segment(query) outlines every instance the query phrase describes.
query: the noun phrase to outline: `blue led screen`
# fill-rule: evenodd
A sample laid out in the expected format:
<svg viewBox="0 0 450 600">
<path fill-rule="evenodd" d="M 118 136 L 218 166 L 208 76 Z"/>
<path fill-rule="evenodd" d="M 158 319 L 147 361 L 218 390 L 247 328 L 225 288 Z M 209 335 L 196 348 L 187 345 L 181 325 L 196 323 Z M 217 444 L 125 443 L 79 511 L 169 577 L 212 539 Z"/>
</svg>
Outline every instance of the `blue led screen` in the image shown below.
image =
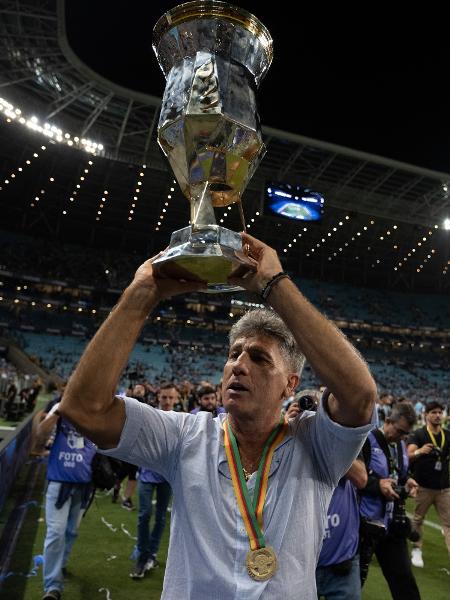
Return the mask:
<svg viewBox="0 0 450 600">
<path fill-rule="evenodd" d="M 320 221 L 322 217 L 324 208 L 324 197 L 318 192 L 303 186 L 283 183 L 268 183 L 265 187 L 265 214 L 275 216 L 301 221 Z"/>
</svg>

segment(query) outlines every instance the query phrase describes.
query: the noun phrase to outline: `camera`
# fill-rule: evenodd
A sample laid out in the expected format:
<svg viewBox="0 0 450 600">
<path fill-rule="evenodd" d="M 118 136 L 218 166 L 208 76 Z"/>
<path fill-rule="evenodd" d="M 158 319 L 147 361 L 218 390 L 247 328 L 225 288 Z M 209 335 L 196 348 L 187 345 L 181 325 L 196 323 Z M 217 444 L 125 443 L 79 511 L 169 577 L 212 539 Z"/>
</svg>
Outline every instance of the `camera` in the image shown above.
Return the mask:
<svg viewBox="0 0 450 600">
<path fill-rule="evenodd" d="M 367 577 L 370 564 L 374 550 L 378 542 L 382 540 L 387 534 L 386 528 L 383 522 L 371 519 L 365 517 L 361 517 L 360 522 L 360 570 L 361 584 L 363 585 Z"/>
<path fill-rule="evenodd" d="M 432 456 L 438 459 L 442 457 L 442 449 L 438 447 L 434 446 L 432 450 L 429 454 L 429 456 Z"/>
<path fill-rule="evenodd" d="M 311 396 L 307 395 L 303 395 L 298 401 L 299 408 L 303 411 L 316 411 L 317 409 L 317 402 L 315 398 Z"/>
<path fill-rule="evenodd" d="M 393 489 L 400 497 L 394 501 L 393 517 L 388 530 L 389 534 L 395 537 L 403 539 L 408 539 L 412 542 L 416 542 L 420 540 L 420 534 L 416 531 L 412 529 L 411 521 L 406 513 L 405 501 L 409 494 L 408 491 L 404 485 L 392 485 Z"/>
<path fill-rule="evenodd" d="M 393 490 L 399 495 L 399 500 L 402 501 L 406 500 L 406 499 L 409 495 L 409 493 L 405 485 L 401 485 L 396 484 L 392 485 Z"/>
<path fill-rule="evenodd" d="M 296 393 L 293 401 L 298 404 L 300 411 L 316 411 L 318 407 L 320 401 L 321 393 L 314 389 L 306 389 Z"/>
</svg>

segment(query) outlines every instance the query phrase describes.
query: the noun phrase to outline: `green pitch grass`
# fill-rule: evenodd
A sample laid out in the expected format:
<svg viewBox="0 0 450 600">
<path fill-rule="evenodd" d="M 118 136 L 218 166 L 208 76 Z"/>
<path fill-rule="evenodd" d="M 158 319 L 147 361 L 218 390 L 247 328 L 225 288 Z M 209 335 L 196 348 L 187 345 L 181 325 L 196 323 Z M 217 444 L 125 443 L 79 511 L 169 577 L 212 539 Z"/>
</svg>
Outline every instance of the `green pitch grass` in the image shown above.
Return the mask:
<svg viewBox="0 0 450 600">
<path fill-rule="evenodd" d="M 158 600 L 161 593 L 170 526 L 167 524 L 159 554 L 160 567 L 148 573 L 144 579 L 135 581 L 128 577 L 133 564 L 129 558 L 135 542 L 127 534 L 136 535 L 137 511 L 127 512 L 118 504 L 112 504 L 110 496 L 100 494 L 81 523 L 78 539 L 75 543 L 68 567 L 69 572 L 63 596 L 63 600 L 130 600 Z M 33 556 L 42 554 L 44 535 L 42 481 L 41 488 L 35 496 L 39 506 L 30 506 L 10 570 L 16 573 L 7 579 L 0 597 L 18 600 L 39 600 L 42 594 L 42 571 L 40 567 L 36 576 L 26 577 L 17 573 L 30 573 L 33 566 Z M 441 532 L 425 526 L 424 557 L 425 569 L 414 569 L 423 600 L 447 600 L 450 596 L 450 561 Z M 375 561 L 370 567 L 368 580 L 363 592 L 363 600 L 384 600 L 390 598 L 389 590 L 378 566 Z M 428 520 L 438 523 L 436 513 L 432 509 L 427 516 Z"/>
</svg>

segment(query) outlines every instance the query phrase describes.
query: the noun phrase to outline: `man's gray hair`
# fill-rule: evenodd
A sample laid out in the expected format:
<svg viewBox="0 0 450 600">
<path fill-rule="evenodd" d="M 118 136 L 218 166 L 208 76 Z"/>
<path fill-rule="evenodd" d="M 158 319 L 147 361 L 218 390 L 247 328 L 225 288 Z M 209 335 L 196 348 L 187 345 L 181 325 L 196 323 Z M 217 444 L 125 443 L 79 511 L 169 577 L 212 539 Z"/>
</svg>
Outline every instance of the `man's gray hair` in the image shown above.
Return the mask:
<svg viewBox="0 0 450 600">
<path fill-rule="evenodd" d="M 415 411 L 413 405 L 409 402 L 401 402 L 395 404 L 390 414 L 387 418 L 390 422 L 396 423 L 403 417 L 411 427 L 415 424 L 417 419 Z"/>
<path fill-rule="evenodd" d="M 247 312 L 232 326 L 229 335 L 230 346 L 232 346 L 238 338 L 245 337 L 245 338 L 258 335 L 265 335 L 275 338 L 278 343 L 280 350 L 288 365 L 291 372 L 295 372 L 301 375 L 305 362 L 305 357 L 300 351 L 294 337 L 284 322 L 277 314 L 270 310 L 266 309 L 256 309 Z"/>
</svg>

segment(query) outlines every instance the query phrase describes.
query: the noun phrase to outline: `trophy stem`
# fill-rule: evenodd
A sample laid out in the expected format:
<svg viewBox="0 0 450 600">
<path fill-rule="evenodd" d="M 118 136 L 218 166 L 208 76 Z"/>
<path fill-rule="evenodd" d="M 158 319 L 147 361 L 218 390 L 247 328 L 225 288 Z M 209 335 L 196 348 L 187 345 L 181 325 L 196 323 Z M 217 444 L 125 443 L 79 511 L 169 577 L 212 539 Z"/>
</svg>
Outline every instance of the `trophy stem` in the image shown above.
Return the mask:
<svg viewBox="0 0 450 600">
<path fill-rule="evenodd" d="M 207 225 L 216 225 L 216 220 L 214 210 L 212 203 L 211 193 L 208 187 L 210 182 L 206 181 L 199 193 L 195 193 L 191 198 L 191 218 L 192 228 L 195 230 L 198 226 Z"/>
</svg>

